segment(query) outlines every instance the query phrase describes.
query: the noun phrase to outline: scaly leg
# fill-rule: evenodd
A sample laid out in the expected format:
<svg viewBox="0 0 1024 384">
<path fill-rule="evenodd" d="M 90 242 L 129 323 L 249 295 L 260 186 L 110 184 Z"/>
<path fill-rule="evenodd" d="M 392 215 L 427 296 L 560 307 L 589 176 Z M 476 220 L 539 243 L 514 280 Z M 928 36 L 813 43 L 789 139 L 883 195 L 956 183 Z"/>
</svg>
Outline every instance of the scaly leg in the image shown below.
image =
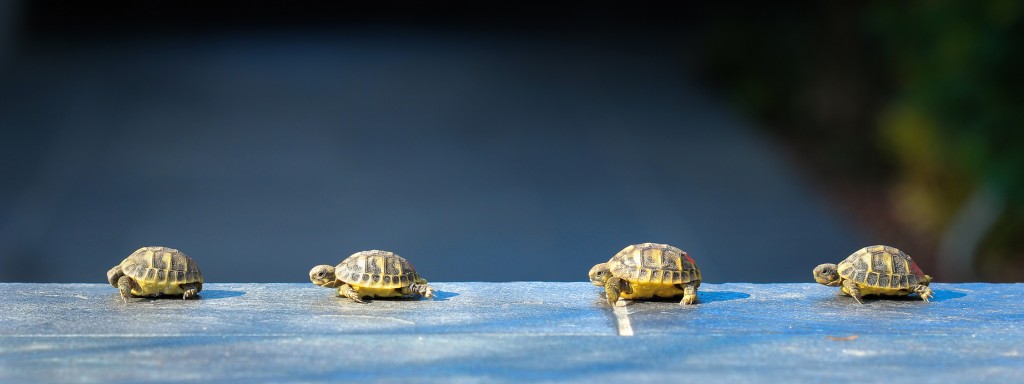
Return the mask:
<svg viewBox="0 0 1024 384">
<path fill-rule="evenodd" d="M 184 290 L 183 299 L 189 299 L 198 298 L 198 292 L 202 290 L 202 283 L 196 283 L 182 284 L 181 287 Z"/>
<path fill-rule="evenodd" d="M 697 303 L 698 299 L 697 294 L 697 287 L 699 284 L 699 282 L 691 282 L 684 285 L 683 290 L 684 290 L 684 294 L 680 304 L 685 305 L 689 305 Z"/>
<path fill-rule="evenodd" d="M 130 277 L 122 275 L 117 282 L 117 286 L 119 290 L 124 303 L 128 303 L 128 298 L 131 297 L 131 290 L 134 284 L 134 282 Z"/>
<path fill-rule="evenodd" d="M 338 296 L 343 297 L 349 298 L 358 303 L 364 303 L 361 297 L 363 297 L 353 288 L 347 284 L 342 284 L 338 289 Z"/>
<path fill-rule="evenodd" d="M 859 288 L 856 283 L 851 280 L 843 280 L 842 284 L 845 291 L 847 293 L 856 300 L 858 304 L 863 304 L 863 301 L 861 299 L 862 296 Z"/>
<path fill-rule="evenodd" d="M 433 292 L 433 288 L 425 282 L 419 283 L 414 283 L 409 286 L 402 289 L 401 292 L 404 295 L 408 295 L 417 294 L 423 297 L 434 300 L 435 296 Z"/>
<path fill-rule="evenodd" d="M 923 284 L 919 284 L 914 287 L 914 292 L 918 293 L 922 299 L 926 302 L 930 302 L 930 298 L 934 297 L 931 289 L 927 286 Z"/>
<path fill-rule="evenodd" d="M 632 289 L 628 282 L 618 277 L 610 277 L 605 283 L 606 295 L 609 305 L 614 306 L 621 296 L 621 293 L 632 293 Z"/>
</svg>

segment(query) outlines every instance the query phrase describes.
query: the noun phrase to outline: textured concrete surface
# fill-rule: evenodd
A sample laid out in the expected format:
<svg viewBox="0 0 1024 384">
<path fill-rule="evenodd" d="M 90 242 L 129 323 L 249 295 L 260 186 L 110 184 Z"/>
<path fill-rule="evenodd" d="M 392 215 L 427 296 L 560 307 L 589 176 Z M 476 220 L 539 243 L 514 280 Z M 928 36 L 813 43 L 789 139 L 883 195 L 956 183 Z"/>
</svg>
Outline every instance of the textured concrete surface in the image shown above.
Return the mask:
<svg viewBox="0 0 1024 384">
<path fill-rule="evenodd" d="M 139 299 L 125 306 L 112 287 L 96 284 L 0 284 L 0 382 L 298 381 L 352 380 L 403 381 L 600 381 L 807 382 L 1024 382 L 1024 308 L 1019 303 L 1024 284 L 934 284 L 935 298 L 930 304 L 915 300 L 871 300 L 860 306 L 830 288 L 813 284 L 705 284 L 699 293 L 701 304 L 684 308 L 673 302 L 635 302 L 623 308 L 636 336 L 619 337 L 614 312 L 601 302 L 598 289 L 587 283 L 436 283 L 439 300 L 379 300 L 363 305 L 333 297 L 331 290 L 304 284 L 208 284 L 197 301 Z"/>
</svg>

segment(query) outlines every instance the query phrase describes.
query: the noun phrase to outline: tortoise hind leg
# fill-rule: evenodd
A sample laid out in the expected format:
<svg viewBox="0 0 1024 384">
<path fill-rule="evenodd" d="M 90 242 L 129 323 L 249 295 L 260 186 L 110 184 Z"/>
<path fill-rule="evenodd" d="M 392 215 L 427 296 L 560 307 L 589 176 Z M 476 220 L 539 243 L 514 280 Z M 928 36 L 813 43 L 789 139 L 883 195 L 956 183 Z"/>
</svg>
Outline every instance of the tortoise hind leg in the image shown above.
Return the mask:
<svg viewBox="0 0 1024 384">
<path fill-rule="evenodd" d="M 434 300 L 435 296 L 433 292 L 433 289 L 425 280 L 421 280 L 406 287 L 402 288 L 400 292 L 404 295 L 410 295 L 417 294 L 423 297 Z"/>
<path fill-rule="evenodd" d="M 913 289 L 914 292 L 918 293 L 921 298 L 926 302 L 930 302 L 930 298 L 934 297 L 931 289 L 927 285 L 921 284 L 917 284 Z"/>
<path fill-rule="evenodd" d="M 184 291 L 182 299 L 188 299 L 199 298 L 198 294 L 202 289 L 202 283 L 195 283 L 181 284 L 180 286 Z"/>
<path fill-rule="evenodd" d="M 856 283 L 851 280 L 846 280 L 844 279 L 842 283 L 842 291 L 853 297 L 858 304 L 863 304 L 862 297 L 860 290 Z"/>
<path fill-rule="evenodd" d="M 124 303 L 128 303 L 128 299 L 131 295 L 131 290 L 135 283 L 132 278 L 124 275 L 121 275 L 117 282 L 117 286 L 119 290 Z"/>
<path fill-rule="evenodd" d="M 699 286 L 699 282 L 689 282 L 691 283 L 684 284 L 683 287 L 684 294 L 680 304 L 685 305 L 689 305 L 697 303 L 698 299 L 697 294 L 697 286 Z"/>
<path fill-rule="evenodd" d="M 358 291 L 356 291 L 353 287 L 348 284 L 341 284 L 338 289 L 338 296 L 342 297 L 346 297 L 358 303 L 364 303 L 361 296 Z"/>
</svg>

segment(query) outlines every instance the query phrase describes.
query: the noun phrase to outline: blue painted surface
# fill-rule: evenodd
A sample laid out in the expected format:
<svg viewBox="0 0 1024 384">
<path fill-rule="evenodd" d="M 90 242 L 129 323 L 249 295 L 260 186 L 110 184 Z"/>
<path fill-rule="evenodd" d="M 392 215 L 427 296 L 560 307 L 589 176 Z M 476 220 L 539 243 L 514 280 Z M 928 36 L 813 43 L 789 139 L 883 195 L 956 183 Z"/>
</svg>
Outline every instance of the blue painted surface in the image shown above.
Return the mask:
<svg viewBox="0 0 1024 384">
<path fill-rule="evenodd" d="M 0 284 L 0 382 L 54 381 L 109 382 L 242 380 L 315 382 L 327 379 L 421 380 L 428 381 L 591 381 L 595 380 L 745 382 L 1022 382 L 1024 376 L 1024 307 L 1019 304 L 1024 284 L 933 284 L 937 299 L 930 303 L 913 300 L 868 300 L 863 306 L 836 294 L 836 289 L 813 284 L 704 284 L 700 290 L 701 304 L 685 307 L 673 302 L 635 302 L 625 306 L 636 337 L 617 337 L 615 317 L 590 283 L 436 283 L 441 300 L 379 300 L 363 305 L 334 297 L 331 290 L 304 284 L 208 284 L 201 301 L 140 299 L 125 306 L 112 287 L 96 284 Z"/>
</svg>

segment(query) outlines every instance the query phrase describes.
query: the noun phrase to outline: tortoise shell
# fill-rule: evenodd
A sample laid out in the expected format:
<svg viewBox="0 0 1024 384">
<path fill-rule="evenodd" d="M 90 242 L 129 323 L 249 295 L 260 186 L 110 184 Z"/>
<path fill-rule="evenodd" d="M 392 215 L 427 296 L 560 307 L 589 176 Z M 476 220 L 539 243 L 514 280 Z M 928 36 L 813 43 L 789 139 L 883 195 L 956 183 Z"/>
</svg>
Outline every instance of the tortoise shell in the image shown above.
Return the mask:
<svg viewBox="0 0 1024 384">
<path fill-rule="evenodd" d="M 156 246 L 139 248 L 120 263 L 121 270 L 126 275 L 140 282 L 170 284 L 203 283 L 203 277 L 196 263 L 184 253 L 175 249 Z"/>
<path fill-rule="evenodd" d="M 659 285 L 670 285 L 683 284 L 701 280 L 701 272 L 692 258 L 684 251 L 671 245 L 651 243 L 644 243 L 629 246 L 617 253 L 607 264 L 612 275 L 626 280 L 632 283 L 641 283 Z"/>
<path fill-rule="evenodd" d="M 392 252 L 379 250 L 372 250 L 358 252 L 348 257 L 335 267 L 335 274 L 337 279 L 348 284 L 359 287 L 391 289 L 407 287 L 421 280 L 413 267 L 406 259 Z"/>
<path fill-rule="evenodd" d="M 927 284 L 930 280 L 907 254 L 894 247 L 879 245 L 875 245 L 860 249 L 838 264 L 837 269 L 841 278 L 851 280 L 862 286 L 897 290 L 910 289 L 918 284 Z"/>
</svg>

